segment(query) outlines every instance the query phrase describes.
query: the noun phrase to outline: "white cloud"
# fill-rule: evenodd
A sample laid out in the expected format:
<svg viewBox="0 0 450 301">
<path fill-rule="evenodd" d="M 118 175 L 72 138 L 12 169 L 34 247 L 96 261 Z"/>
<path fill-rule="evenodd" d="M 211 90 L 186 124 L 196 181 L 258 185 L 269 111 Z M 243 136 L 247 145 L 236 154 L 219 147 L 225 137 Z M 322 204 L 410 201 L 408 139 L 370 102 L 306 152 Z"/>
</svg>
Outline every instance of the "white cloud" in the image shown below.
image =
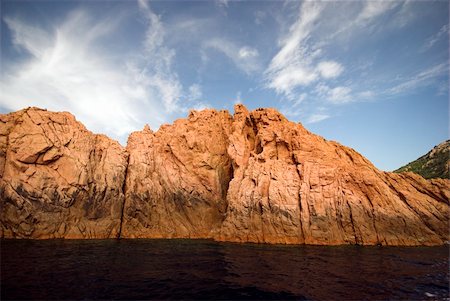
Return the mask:
<svg viewBox="0 0 450 301">
<path fill-rule="evenodd" d="M 120 27 L 120 17 L 105 19 L 92 16 L 81 10 L 72 11 L 63 22 L 50 29 L 44 29 L 35 24 L 30 24 L 19 19 L 8 18 L 4 19 L 13 37 L 13 41 L 17 49 L 24 50 L 30 54 L 28 58 L 18 63 L 5 63 L 0 83 L 0 105 L 10 110 L 17 110 L 27 106 L 37 106 L 57 111 L 70 111 L 91 130 L 107 134 L 123 142 L 130 131 L 142 128 L 142 124 L 149 123 L 154 128 L 158 128 L 160 124 L 166 121 L 169 113 L 179 109 L 178 99 L 181 92 L 181 86 L 176 75 L 171 70 L 171 63 L 175 53 L 164 45 L 164 29 L 159 17 L 154 14 L 145 1 L 139 1 L 140 8 L 147 21 L 148 28 L 142 48 L 129 56 L 123 55 L 119 61 L 112 46 L 102 42 Z"/>
<path fill-rule="evenodd" d="M 245 46 L 246 47 L 242 47 L 239 51 L 239 56 L 242 58 L 246 58 L 257 57 L 259 54 L 257 50 L 256 49 Z"/>
<path fill-rule="evenodd" d="M 317 74 L 308 66 L 290 66 L 284 68 L 270 80 L 268 87 L 275 89 L 277 93 L 283 93 L 287 95 L 290 99 L 294 98 L 293 89 L 298 86 L 304 86 L 308 85 L 313 82 L 317 79 Z"/>
<path fill-rule="evenodd" d="M 260 64 L 258 60 L 258 55 L 259 55 L 257 50 L 248 46 L 244 46 L 240 47 L 233 42 L 222 38 L 213 38 L 213 39 L 206 41 L 203 45 L 204 48 L 211 48 L 216 50 L 222 53 L 232 60 L 235 65 L 241 70 L 249 75 L 260 70 Z"/>
<path fill-rule="evenodd" d="M 351 93 L 351 88 L 343 86 L 338 86 L 328 91 L 328 100 L 332 103 L 337 104 L 341 104 L 350 102 L 352 100 Z"/>
<path fill-rule="evenodd" d="M 322 61 L 317 65 L 317 69 L 321 76 L 326 79 L 333 78 L 334 78 L 340 75 L 344 69 L 342 65 L 334 61 Z"/>
<path fill-rule="evenodd" d="M 307 119 L 306 123 L 310 124 L 312 123 L 316 123 L 327 119 L 331 117 L 330 116 L 326 114 L 313 114 Z"/>
<path fill-rule="evenodd" d="M 426 43 L 422 46 L 421 51 L 423 52 L 428 50 L 434 46 L 441 38 L 442 37 L 447 37 L 448 39 L 449 31 L 449 24 L 444 24 L 438 32 L 427 39 Z"/>
<path fill-rule="evenodd" d="M 296 99 L 295 89 L 309 86 L 320 78 L 329 79 L 338 77 L 343 72 L 344 68 L 340 63 L 331 60 L 315 63 L 323 53 L 322 49 L 313 44 L 309 41 L 317 23 L 325 7 L 323 2 L 304 1 L 300 7 L 300 11 L 298 19 L 291 27 L 288 36 L 281 41 L 282 46 L 278 53 L 273 57 L 269 66 L 265 72 L 267 81 L 266 87 L 273 89 L 279 94 L 283 94 L 290 100 Z"/>
<path fill-rule="evenodd" d="M 143 0 L 138 0 L 139 6 L 147 22 L 147 29 L 144 44 L 143 60 L 145 64 L 144 68 L 140 67 L 141 62 L 134 68 L 141 71 L 140 75 L 144 75 L 146 84 L 154 88 L 161 98 L 168 112 L 173 112 L 180 109 L 178 102 L 181 95 L 182 86 L 179 82 L 176 74 L 171 71 L 172 62 L 175 55 L 175 51 L 169 48 L 164 45 L 165 30 L 159 17 L 151 10 L 147 1 Z"/>
<path fill-rule="evenodd" d="M 337 5 L 333 3 L 318 1 L 304 1 L 299 6 L 299 13 L 295 22 L 289 27 L 289 31 L 285 37 L 280 40 L 280 48 L 278 52 L 272 59 L 265 72 L 266 80 L 266 87 L 272 89 L 278 94 L 282 94 L 290 103 L 292 108 L 299 105 L 298 95 L 307 92 L 313 96 L 308 99 L 316 103 L 337 104 L 343 104 L 359 100 L 366 100 L 374 97 L 375 93 L 367 88 L 361 87 L 354 88 L 350 81 L 342 81 L 341 77 L 346 69 L 342 63 L 331 57 L 329 50 L 337 41 L 341 40 L 346 42 L 344 47 L 349 44 L 349 39 L 365 34 L 367 30 L 371 32 L 383 25 L 380 21 L 385 16 L 399 6 L 399 1 L 368 1 L 348 4 L 344 3 Z M 316 87 L 311 89 L 312 84 Z"/>
<path fill-rule="evenodd" d="M 302 44 L 303 41 L 308 38 L 315 21 L 318 19 L 323 8 L 322 4 L 318 2 L 313 2 L 305 1 L 301 6 L 300 14 L 296 22 L 291 26 L 289 34 L 282 42 L 282 47 L 272 60 L 269 67 L 268 72 L 272 79 L 273 78 L 279 76 L 288 66 L 295 67 L 295 68 L 302 65 L 302 60 L 305 54 L 309 49 L 305 48 Z"/>
<path fill-rule="evenodd" d="M 331 88 L 326 85 L 322 83 L 320 83 L 315 87 L 314 92 L 319 97 L 326 100 L 328 102 L 334 104 L 342 104 L 347 103 L 353 101 L 354 98 L 352 94 L 352 89 L 349 87 L 343 86 L 339 86 L 332 88 Z"/>
</svg>

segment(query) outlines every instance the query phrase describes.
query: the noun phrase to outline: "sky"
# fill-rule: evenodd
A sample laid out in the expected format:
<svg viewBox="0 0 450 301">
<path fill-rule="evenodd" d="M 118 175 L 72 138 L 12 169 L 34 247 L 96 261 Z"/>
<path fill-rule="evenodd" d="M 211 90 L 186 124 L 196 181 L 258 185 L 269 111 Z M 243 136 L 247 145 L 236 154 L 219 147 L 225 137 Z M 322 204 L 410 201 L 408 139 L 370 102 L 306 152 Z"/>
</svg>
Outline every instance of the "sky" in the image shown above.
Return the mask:
<svg viewBox="0 0 450 301">
<path fill-rule="evenodd" d="M 189 110 L 208 108 L 232 110 L 235 104 L 241 103 L 250 109 L 265 107 L 276 108 L 291 121 L 300 122 L 310 131 L 355 149 L 382 170 L 391 171 L 417 158 L 449 137 L 449 1 L 171 1 L 15 1 L 1 0 L 1 23 L 0 114 L 35 106 L 54 111 L 69 111 L 91 131 L 105 134 L 125 145 L 129 134 L 147 124 L 155 131 L 162 125 L 187 116 Z"/>
</svg>

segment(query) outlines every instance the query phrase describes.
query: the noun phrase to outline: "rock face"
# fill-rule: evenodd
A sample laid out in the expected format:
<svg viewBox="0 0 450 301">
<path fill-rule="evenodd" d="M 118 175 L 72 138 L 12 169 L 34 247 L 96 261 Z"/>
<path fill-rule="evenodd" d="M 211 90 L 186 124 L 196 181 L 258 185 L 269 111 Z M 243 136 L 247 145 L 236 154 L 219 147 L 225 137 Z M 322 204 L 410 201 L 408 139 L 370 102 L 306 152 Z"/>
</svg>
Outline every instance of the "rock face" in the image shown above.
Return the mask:
<svg viewBox="0 0 450 301">
<path fill-rule="evenodd" d="M 353 150 L 310 133 L 300 125 L 288 121 L 275 110 L 266 109 L 249 112 L 244 107 L 238 107 L 235 114 L 228 152 L 234 164 L 234 176 L 227 195 L 228 211 L 218 236 L 219 240 L 236 241 L 298 243 L 331 245 L 340 244 L 360 244 L 405 245 L 438 244 L 448 239 L 449 203 L 448 181 L 440 180 L 427 181 L 411 173 L 398 175 L 379 171 L 369 161 Z"/>
<path fill-rule="evenodd" d="M 2 237 L 33 238 L 102 238 L 117 237 L 119 233 L 124 195 L 122 191 L 128 155 L 118 143 L 103 135 L 93 135 L 69 113 L 54 113 L 34 108 L 0 116 L 0 216 L 1 223 L 0 232 Z"/>
<path fill-rule="evenodd" d="M 437 178 L 450 179 L 450 140 L 448 140 L 443 142 L 436 146 L 426 154 L 414 161 L 394 171 L 398 173 L 401 172 L 406 172 L 410 171 L 418 174 L 427 179 Z"/>
<path fill-rule="evenodd" d="M 91 134 L 68 113 L 52 113 L 33 108 L 1 116 L 0 147 L 1 237 L 53 238 L 98 238 L 113 237 L 136 238 L 211 238 L 223 241 L 334 245 L 338 244 L 387 245 L 439 245 L 449 240 L 449 179 L 427 180 L 412 173 L 395 174 L 379 171 L 366 159 L 353 150 L 310 133 L 300 124 L 290 122 L 274 109 L 260 109 L 250 112 L 239 104 L 233 117 L 226 111 L 205 110 L 200 112 L 191 112 L 188 118 L 178 120 L 172 125 L 164 125 L 155 133 L 147 127 L 130 135 L 126 149 L 104 136 Z"/>
<path fill-rule="evenodd" d="M 213 229 L 220 227 L 226 213 L 227 205 L 226 198 L 229 182 L 232 176 L 231 160 L 227 153 L 228 137 L 232 122 L 231 116 L 225 111 L 218 112 L 210 110 L 205 110 L 201 112 L 191 112 L 187 120 L 178 120 L 171 126 L 162 126 L 158 132 L 154 133 L 147 127 L 141 132 L 132 133 L 128 140 L 127 149 L 130 155 L 126 184 L 126 197 L 122 231 L 122 237 L 147 237 L 151 238 L 170 237 L 181 237 L 202 238 L 211 237 Z"/>
</svg>

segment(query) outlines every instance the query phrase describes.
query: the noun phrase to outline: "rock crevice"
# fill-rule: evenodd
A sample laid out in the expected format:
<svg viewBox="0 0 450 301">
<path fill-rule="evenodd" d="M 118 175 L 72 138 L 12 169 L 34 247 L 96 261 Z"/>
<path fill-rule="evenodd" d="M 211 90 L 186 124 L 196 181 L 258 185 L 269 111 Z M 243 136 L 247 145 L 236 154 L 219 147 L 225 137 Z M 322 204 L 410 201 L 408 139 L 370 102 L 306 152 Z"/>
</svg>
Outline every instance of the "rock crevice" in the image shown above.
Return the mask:
<svg viewBox="0 0 450 301">
<path fill-rule="evenodd" d="M 126 198 L 124 197 L 123 200 L 120 212 L 120 220 L 119 229 L 117 234 L 117 238 L 120 239 L 122 234 L 122 228 L 124 215 L 126 202 Z M 127 181 L 126 181 L 128 174 L 129 159 L 129 155 L 127 153 L 127 157 L 125 170 L 124 175 L 124 179 L 121 191 L 123 195 L 125 196 L 125 193 L 127 189 L 126 185 Z"/>
<path fill-rule="evenodd" d="M 108 137 L 91 133 L 69 113 L 55 113 L 32 108 L 0 116 L 0 236 L 7 238 L 210 238 L 221 241 L 335 245 L 339 244 L 388 245 L 437 245 L 449 241 L 449 179 L 426 180 L 412 173 L 396 174 L 381 172 L 354 150 L 310 133 L 300 124 L 290 122 L 274 109 L 260 109 L 249 112 L 243 105 L 237 105 L 233 117 L 226 111 L 205 110 L 191 112 L 187 119 L 181 119 L 154 132 L 146 125 L 142 131 L 132 133 L 125 148 Z"/>
</svg>

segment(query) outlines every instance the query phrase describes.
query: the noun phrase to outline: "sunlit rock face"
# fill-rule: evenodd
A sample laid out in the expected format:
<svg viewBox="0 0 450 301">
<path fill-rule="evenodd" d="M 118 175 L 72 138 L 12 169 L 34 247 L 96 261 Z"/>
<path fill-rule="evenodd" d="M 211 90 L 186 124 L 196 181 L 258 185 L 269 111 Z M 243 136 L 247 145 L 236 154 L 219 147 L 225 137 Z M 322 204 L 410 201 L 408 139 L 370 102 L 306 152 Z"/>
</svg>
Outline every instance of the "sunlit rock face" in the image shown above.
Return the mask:
<svg viewBox="0 0 450 301">
<path fill-rule="evenodd" d="M 233 120 L 227 111 L 205 110 L 201 112 L 191 112 L 188 119 L 177 120 L 173 125 L 164 125 L 154 134 L 147 126 L 143 131 L 132 133 L 128 140 L 127 150 L 130 155 L 126 184 L 126 197 L 122 231 L 122 236 L 131 238 L 138 237 L 162 237 L 166 238 L 179 237 L 202 238 L 211 237 L 215 229 L 219 228 L 226 215 L 227 206 L 226 197 L 229 183 L 232 176 L 232 165 L 231 160 L 227 153 L 228 138 Z"/>
<path fill-rule="evenodd" d="M 310 133 L 302 125 L 290 122 L 275 110 L 261 109 L 251 112 L 240 106 L 236 110 L 229 140 L 228 153 L 232 160 L 234 173 L 227 195 L 228 208 L 226 217 L 216 238 L 225 241 L 284 243 L 299 243 L 329 245 L 341 244 L 424 245 L 440 244 L 448 240 L 449 202 L 449 181 L 443 180 L 428 181 L 415 174 L 395 174 L 378 171 L 369 161 L 352 149 Z"/>
<path fill-rule="evenodd" d="M 200 112 L 192 111 L 187 119 L 179 119 L 172 125 L 164 125 L 155 133 L 146 126 L 142 131 L 131 133 L 126 149 L 109 138 L 89 132 L 68 113 L 53 113 L 33 108 L 0 116 L 0 185 L 1 237 L 36 238 L 211 238 L 222 241 L 334 245 L 338 244 L 387 245 L 437 245 L 449 240 L 449 179 L 426 180 L 412 173 L 396 174 L 379 171 L 369 161 L 353 150 L 308 132 L 301 124 L 290 122 L 274 109 L 260 109 L 250 112 L 241 105 L 237 105 L 233 116 L 226 111 L 205 110 Z"/>
<path fill-rule="evenodd" d="M 96 135 L 90 132 L 69 113 L 55 113 L 35 108 L 31 108 L 0 116 L 0 203 L 1 233 L 2 237 L 32 238 L 109 238 L 118 236 L 120 227 L 122 208 L 124 201 L 123 186 L 128 155 L 118 143 L 103 135 Z"/>
</svg>

